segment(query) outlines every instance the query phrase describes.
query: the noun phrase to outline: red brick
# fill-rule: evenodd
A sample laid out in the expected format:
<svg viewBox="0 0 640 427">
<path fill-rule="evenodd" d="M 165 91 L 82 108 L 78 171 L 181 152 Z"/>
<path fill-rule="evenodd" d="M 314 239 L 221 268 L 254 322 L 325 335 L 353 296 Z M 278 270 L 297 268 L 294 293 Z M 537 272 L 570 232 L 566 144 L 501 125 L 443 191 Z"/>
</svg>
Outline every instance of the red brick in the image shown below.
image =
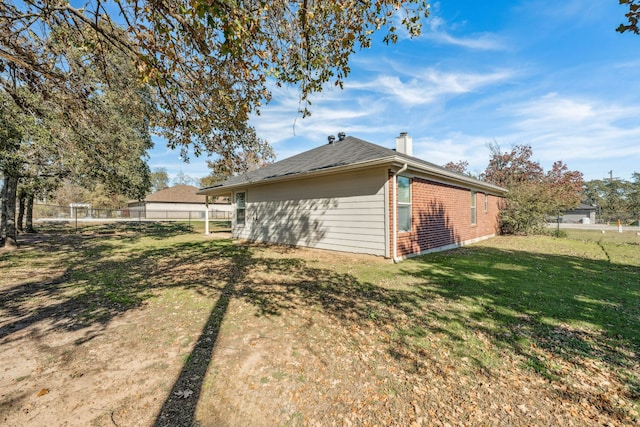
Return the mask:
<svg viewBox="0 0 640 427">
<path fill-rule="evenodd" d="M 439 183 L 422 178 L 414 177 L 411 184 L 412 196 L 412 232 L 398 233 L 397 240 L 397 256 L 406 256 L 432 250 L 453 244 L 459 244 L 474 239 L 492 236 L 498 233 L 498 223 L 499 205 L 502 198 L 494 195 L 489 195 L 488 211 L 484 211 L 484 202 L 485 192 L 476 192 L 476 224 L 471 224 L 471 189 Z M 390 189 L 389 200 L 390 224 L 396 221 L 393 203 L 393 174 L 390 170 Z M 389 231 L 390 251 L 393 255 L 393 226 Z"/>
</svg>

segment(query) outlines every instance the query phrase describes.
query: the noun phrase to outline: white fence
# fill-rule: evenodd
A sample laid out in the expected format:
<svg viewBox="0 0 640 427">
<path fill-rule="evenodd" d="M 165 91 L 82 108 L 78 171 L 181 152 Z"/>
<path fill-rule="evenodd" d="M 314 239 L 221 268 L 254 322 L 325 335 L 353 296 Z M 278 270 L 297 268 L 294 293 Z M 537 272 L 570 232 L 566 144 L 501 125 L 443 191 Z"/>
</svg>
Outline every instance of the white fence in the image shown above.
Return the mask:
<svg viewBox="0 0 640 427">
<path fill-rule="evenodd" d="M 34 206 L 33 221 L 58 221 L 62 220 L 85 221 L 116 220 L 177 220 L 181 221 L 186 220 L 205 220 L 206 216 L 205 210 L 156 210 L 120 209 L 98 209 L 89 207 L 75 206 L 72 210 L 67 207 L 50 205 L 42 205 L 38 204 Z M 219 220 L 226 221 L 230 220 L 232 216 L 232 212 L 225 210 L 220 210 L 210 206 L 208 216 L 211 221 Z"/>
</svg>

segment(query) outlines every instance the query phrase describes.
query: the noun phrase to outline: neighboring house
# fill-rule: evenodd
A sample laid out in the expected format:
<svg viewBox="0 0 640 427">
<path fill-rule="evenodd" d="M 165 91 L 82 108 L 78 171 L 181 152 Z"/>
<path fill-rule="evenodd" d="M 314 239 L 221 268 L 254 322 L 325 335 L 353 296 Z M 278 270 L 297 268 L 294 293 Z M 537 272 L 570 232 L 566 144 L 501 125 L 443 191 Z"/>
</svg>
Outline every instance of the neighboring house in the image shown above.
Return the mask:
<svg viewBox="0 0 640 427">
<path fill-rule="evenodd" d="M 404 132 L 396 140 L 396 151 L 340 133 L 338 142 L 329 137 L 329 143 L 240 176 L 232 177 L 213 186 L 201 189 L 197 194 L 213 196 L 231 194 L 234 211 L 232 230 L 234 237 L 257 241 L 379 255 L 395 260 L 428 252 L 452 248 L 497 235 L 499 206 L 507 190 L 451 171 L 412 156 L 412 139 Z"/>
<path fill-rule="evenodd" d="M 571 210 L 563 212 L 561 215 L 561 221 L 564 223 L 572 223 L 595 224 L 596 222 L 596 213 L 597 207 L 589 205 L 585 203 L 581 203 L 579 206 Z"/>
<path fill-rule="evenodd" d="M 128 203 L 128 208 L 132 217 L 140 216 L 149 219 L 171 219 L 204 218 L 206 206 L 205 201 L 206 197 L 202 195 L 196 194 L 198 187 L 187 185 L 176 185 L 174 186 L 160 190 L 148 196 L 141 202 L 133 201 Z M 220 211 L 231 212 L 232 208 L 230 203 L 221 203 L 225 198 L 215 199 L 221 202 L 214 205 L 209 204 L 209 209 L 214 211 L 218 210 Z"/>
</svg>

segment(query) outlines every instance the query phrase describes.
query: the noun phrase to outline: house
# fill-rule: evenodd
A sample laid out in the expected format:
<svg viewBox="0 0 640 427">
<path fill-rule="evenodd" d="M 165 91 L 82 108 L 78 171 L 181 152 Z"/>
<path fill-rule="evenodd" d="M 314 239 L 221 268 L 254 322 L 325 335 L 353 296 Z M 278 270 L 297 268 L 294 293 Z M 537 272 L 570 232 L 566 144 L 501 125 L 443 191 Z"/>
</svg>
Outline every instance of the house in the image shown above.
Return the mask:
<svg viewBox="0 0 640 427">
<path fill-rule="evenodd" d="M 390 149 L 341 133 L 337 141 L 331 136 L 327 144 L 239 176 L 232 177 L 213 186 L 200 189 L 197 194 L 210 196 L 231 195 L 234 212 L 232 223 L 233 237 L 256 241 L 378 255 L 396 260 L 429 252 L 457 247 L 497 235 L 499 207 L 506 190 L 502 188 L 443 168 L 412 156 L 412 138 L 403 132 L 396 140 L 396 150 Z"/>
<path fill-rule="evenodd" d="M 571 210 L 566 211 L 561 214 L 561 221 L 564 223 L 571 223 L 596 224 L 596 213 L 597 207 L 590 205 L 586 203 L 582 203 L 575 208 Z"/>
<path fill-rule="evenodd" d="M 152 219 L 201 219 L 205 218 L 206 200 L 206 196 L 197 194 L 198 188 L 194 186 L 186 185 L 177 185 L 157 191 L 151 194 L 142 201 L 132 201 L 128 203 L 128 207 L 131 217 L 139 216 L 143 218 Z M 224 198 L 215 198 L 213 206 L 209 205 L 209 209 L 213 211 L 213 218 L 227 218 L 232 210 L 230 203 Z"/>
</svg>

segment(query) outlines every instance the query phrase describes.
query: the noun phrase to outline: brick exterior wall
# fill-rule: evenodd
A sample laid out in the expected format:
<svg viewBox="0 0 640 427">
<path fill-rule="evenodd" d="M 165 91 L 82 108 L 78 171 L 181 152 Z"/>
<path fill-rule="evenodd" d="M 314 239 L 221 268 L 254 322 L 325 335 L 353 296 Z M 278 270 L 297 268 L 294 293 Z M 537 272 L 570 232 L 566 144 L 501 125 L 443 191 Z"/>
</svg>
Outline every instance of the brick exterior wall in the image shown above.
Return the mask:
<svg viewBox="0 0 640 427">
<path fill-rule="evenodd" d="M 414 177 L 411 181 L 412 203 L 412 232 L 398 232 L 397 239 L 397 257 L 403 257 L 456 244 L 460 244 L 477 239 L 489 237 L 498 233 L 498 222 L 499 208 L 502 198 L 488 194 L 488 208 L 485 212 L 485 193 L 478 191 L 476 195 L 476 224 L 471 224 L 471 190 L 451 185 L 430 181 L 424 178 Z M 393 196 L 393 174 L 390 170 L 389 200 L 390 224 L 396 221 Z M 393 227 L 390 225 L 390 252 L 393 256 Z"/>
</svg>

